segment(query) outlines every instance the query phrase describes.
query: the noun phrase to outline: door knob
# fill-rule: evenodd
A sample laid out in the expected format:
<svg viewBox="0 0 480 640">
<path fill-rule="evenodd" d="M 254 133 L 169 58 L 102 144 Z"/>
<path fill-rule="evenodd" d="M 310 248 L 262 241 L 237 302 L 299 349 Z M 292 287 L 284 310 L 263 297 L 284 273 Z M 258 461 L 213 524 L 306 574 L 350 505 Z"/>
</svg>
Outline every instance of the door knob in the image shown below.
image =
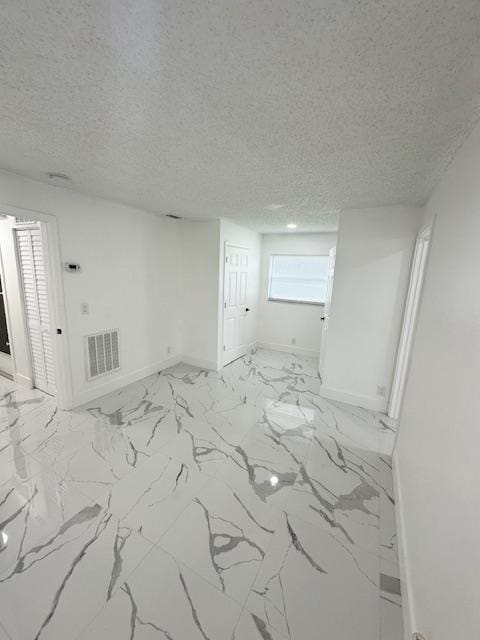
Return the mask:
<svg viewBox="0 0 480 640">
<path fill-rule="evenodd" d="M 248 312 L 251 310 L 248 308 L 245 309 L 247 313 Z"/>
</svg>

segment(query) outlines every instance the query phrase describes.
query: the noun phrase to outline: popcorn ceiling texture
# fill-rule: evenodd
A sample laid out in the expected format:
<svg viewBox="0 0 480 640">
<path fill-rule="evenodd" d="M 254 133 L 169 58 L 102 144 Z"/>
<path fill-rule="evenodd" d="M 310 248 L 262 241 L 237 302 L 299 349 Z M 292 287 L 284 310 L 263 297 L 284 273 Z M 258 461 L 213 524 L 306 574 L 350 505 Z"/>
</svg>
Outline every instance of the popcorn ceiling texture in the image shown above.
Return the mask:
<svg viewBox="0 0 480 640">
<path fill-rule="evenodd" d="M 0 167 L 42 180 L 46 171 L 61 171 L 71 175 L 73 188 L 128 203 L 161 214 L 169 213 L 196 218 L 229 217 L 261 231 L 279 231 L 290 221 L 298 222 L 299 230 L 334 230 L 337 212 L 344 208 L 381 205 L 423 203 L 456 150 L 480 116 L 480 2 L 476 0 L 314 0 L 212 0 L 208 1 L 156 0 L 3 0 L 0 5 Z"/>
</svg>

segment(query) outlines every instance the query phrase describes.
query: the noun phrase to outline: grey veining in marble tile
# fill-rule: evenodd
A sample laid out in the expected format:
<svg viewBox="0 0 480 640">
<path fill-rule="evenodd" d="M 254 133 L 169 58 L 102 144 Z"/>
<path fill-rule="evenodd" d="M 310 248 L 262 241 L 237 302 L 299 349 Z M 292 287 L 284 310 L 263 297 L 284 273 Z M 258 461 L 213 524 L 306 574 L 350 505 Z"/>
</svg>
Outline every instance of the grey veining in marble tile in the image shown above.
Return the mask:
<svg viewBox="0 0 480 640">
<path fill-rule="evenodd" d="M 395 515 L 395 502 L 392 472 L 392 461 L 390 457 L 381 455 L 380 461 L 380 553 L 382 558 L 391 563 L 398 564 L 398 558 L 397 539 Z"/>
<path fill-rule="evenodd" d="M 3 575 L 13 565 L 22 565 L 25 553 L 47 539 L 81 513 L 91 513 L 91 501 L 78 491 L 67 481 L 61 481 L 55 473 L 46 470 L 26 480 L 17 479 L 4 485 L 0 490 L 0 531 L 7 536 L 7 542 L 0 550 L 0 571 Z"/>
<path fill-rule="evenodd" d="M 81 637 L 81 640 L 105 640 L 110 637 L 119 640 L 149 640 L 153 638 L 191 640 L 225 640 L 230 638 L 241 611 L 237 604 L 194 573 L 179 563 L 171 556 L 160 549 L 154 549 L 123 584 L 108 604 Z"/>
<path fill-rule="evenodd" d="M 53 400 L 49 400 L 38 407 L 19 417 L 8 427 L 3 427 L 0 431 L 0 447 L 3 451 L 20 449 L 36 458 L 42 464 L 49 466 L 58 459 L 74 450 L 87 440 L 89 426 L 86 416 L 72 412 L 58 410 Z"/>
<path fill-rule="evenodd" d="M 317 640 L 320 628 L 329 637 L 333 637 L 337 640 L 370 640 L 377 637 L 379 632 L 378 609 L 378 580 L 379 572 L 378 557 L 360 549 L 348 549 L 329 533 L 290 515 L 285 517 L 275 534 L 247 602 L 247 609 L 265 623 L 290 640 Z"/>
<path fill-rule="evenodd" d="M 113 516 L 96 504 L 86 504 L 63 521 L 55 530 L 39 539 L 32 545 L 22 539 L 21 548 L 14 564 L 0 573 L 0 609 L 3 623 L 13 638 L 24 639 L 31 638 L 57 640 L 73 637 L 89 623 L 102 607 L 115 593 L 125 579 L 152 547 L 148 542 L 123 525 Z M 24 615 L 26 602 L 28 614 Z"/>
<path fill-rule="evenodd" d="M 106 491 L 117 482 L 147 461 L 155 452 L 145 448 L 137 448 L 136 444 L 129 437 L 124 435 L 122 429 L 96 423 L 96 427 L 89 435 L 87 443 L 66 456 L 62 457 L 52 468 L 61 477 L 76 485 L 80 490 L 93 499 L 95 499 Z"/>
<path fill-rule="evenodd" d="M 336 439 L 330 436 L 326 437 L 315 434 L 306 462 L 300 466 L 299 473 L 284 505 L 285 510 L 296 514 L 308 522 L 327 529 L 345 545 L 360 545 L 376 553 L 379 545 L 379 501 L 378 470 L 379 460 L 376 454 L 346 446 L 341 446 Z"/>
<path fill-rule="evenodd" d="M 224 430 L 213 425 L 195 420 L 190 420 L 187 422 L 183 420 L 180 432 L 165 445 L 161 450 L 163 454 L 184 462 L 190 466 L 196 466 L 200 470 L 213 476 L 227 460 L 234 450 L 234 446 L 229 440 L 229 434 Z"/>
<path fill-rule="evenodd" d="M 160 540 L 160 545 L 221 590 L 243 604 L 263 559 L 280 514 L 266 506 L 258 519 L 254 516 L 249 508 L 234 491 L 218 479 L 211 479 L 195 497 L 169 530 Z"/>
<path fill-rule="evenodd" d="M 402 618 L 391 462 L 390 456 L 395 427 L 378 414 L 321 398 L 316 359 L 258 348 L 216 373 L 180 363 L 70 412 L 57 410 L 54 399 L 36 390 L 20 389 L 8 381 L 0 383 L 0 640 L 75 640 L 115 639 L 221 640 L 318 640 L 319 633 L 336 640 L 402 640 Z"/>
<path fill-rule="evenodd" d="M 234 632 L 232 640 L 287 640 L 285 636 L 281 635 L 278 631 L 267 625 L 263 619 L 245 609 L 242 614 Z"/>
<path fill-rule="evenodd" d="M 196 465 L 191 465 L 167 457 L 160 453 L 148 460 L 144 465 L 115 484 L 103 498 L 109 509 L 129 527 L 138 532 L 151 541 L 156 542 L 160 537 L 172 524 L 189 503 L 194 496 L 208 480 L 208 476 L 199 471 Z"/>
<path fill-rule="evenodd" d="M 301 463 L 288 448 L 279 447 L 275 441 L 268 438 L 261 429 L 258 434 L 252 433 L 237 447 L 226 463 L 219 471 L 217 475 L 233 490 L 245 504 L 249 504 L 252 512 L 256 518 L 263 510 L 266 503 L 281 508 L 285 499 L 285 491 L 294 484 Z"/>
</svg>

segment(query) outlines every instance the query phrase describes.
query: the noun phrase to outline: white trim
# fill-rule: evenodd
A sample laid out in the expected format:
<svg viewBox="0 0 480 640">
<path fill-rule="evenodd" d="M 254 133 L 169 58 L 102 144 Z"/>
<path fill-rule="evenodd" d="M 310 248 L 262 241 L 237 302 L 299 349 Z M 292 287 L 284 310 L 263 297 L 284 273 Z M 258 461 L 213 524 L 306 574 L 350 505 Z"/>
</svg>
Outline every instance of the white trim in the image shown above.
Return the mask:
<svg viewBox="0 0 480 640">
<path fill-rule="evenodd" d="M 117 391 L 126 386 L 174 365 L 178 364 L 182 360 L 177 356 L 173 356 L 164 360 L 121 376 L 115 376 L 111 379 L 101 384 L 95 384 L 92 382 L 90 387 L 75 395 L 73 399 L 73 407 L 77 407 L 112 392 Z"/>
<path fill-rule="evenodd" d="M 397 455 L 394 450 L 392 458 L 392 462 L 395 502 L 395 511 L 397 534 L 397 541 L 399 561 L 402 602 L 402 609 L 404 633 L 405 640 L 410 640 L 416 625 L 416 620 L 412 595 L 413 594 L 412 583 L 406 538 L 405 522 L 403 517 L 404 511 Z"/>
<path fill-rule="evenodd" d="M 333 400 L 375 411 L 385 413 L 387 406 L 387 402 L 386 398 L 371 396 L 365 396 L 357 395 L 331 388 L 322 385 L 319 392 L 321 396 L 327 399 Z"/>
<path fill-rule="evenodd" d="M 395 420 L 399 419 L 402 404 L 415 332 L 429 250 L 429 244 L 431 232 L 431 225 L 428 225 L 417 235 L 411 268 L 408 290 L 406 298 L 402 326 L 399 341 L 388 410 L 388 416 Z"/>
<path fill-rule="evenodd" d="M 15 382 L 20 385 L 28 388 L 31 389 L 33 388 L 33 383 L 32 379 L 27 376 L 24 375 L 16 372 L 15 377 Z"/>
<path fill-rule="evenodd" d="M 319 351 L 305 348 L 294 345 L 286 345 L 274 343 L 261 342 L 257 342 L 256 346 L 260 348 L 269 349 L 276 351 L 284 352 L 299 355 L 315 357 L 319 357 Z M 252 347 L 256 345 L 253 343 Z"/>
<path fill-rule="evenodd" d="M 217 371 L 222 367 L 222 365 L 218 366 L 219 363 L 213 361 L 196 358 L 185 355 L 180 358 L 179 361 L 189 365 L 208 370 Z"/>
</svg>

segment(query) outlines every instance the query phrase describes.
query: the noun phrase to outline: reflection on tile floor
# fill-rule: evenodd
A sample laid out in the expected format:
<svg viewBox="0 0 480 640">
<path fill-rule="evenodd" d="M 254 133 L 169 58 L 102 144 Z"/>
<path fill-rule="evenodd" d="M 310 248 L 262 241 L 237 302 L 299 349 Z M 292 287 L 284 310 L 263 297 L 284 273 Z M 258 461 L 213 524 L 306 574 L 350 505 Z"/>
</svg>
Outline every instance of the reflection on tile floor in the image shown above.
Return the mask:
<svg viewBox="0 0 480 640">
<path fill-rule="evenodd" d="M 180 364 L 70 412 L 58 411 L 53 400 L 35 390 L 20 389 L 7 380 L 0 382 L 0 640 L 114 640 L 162 638 L 180 640 L 306 640 L 319 638 L 319 630 L 333 640 L 402 640 L 401 604 L 390 451 L 394 434 L 378 414 L 321 399 L 315 359 L 259 349 L 216 373 Z"/>
</svg>

